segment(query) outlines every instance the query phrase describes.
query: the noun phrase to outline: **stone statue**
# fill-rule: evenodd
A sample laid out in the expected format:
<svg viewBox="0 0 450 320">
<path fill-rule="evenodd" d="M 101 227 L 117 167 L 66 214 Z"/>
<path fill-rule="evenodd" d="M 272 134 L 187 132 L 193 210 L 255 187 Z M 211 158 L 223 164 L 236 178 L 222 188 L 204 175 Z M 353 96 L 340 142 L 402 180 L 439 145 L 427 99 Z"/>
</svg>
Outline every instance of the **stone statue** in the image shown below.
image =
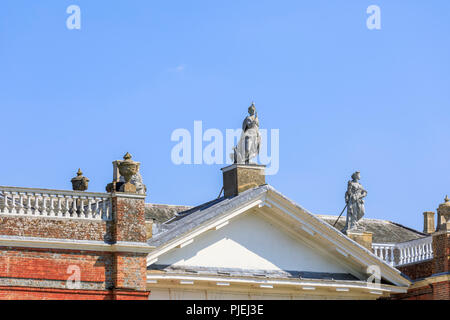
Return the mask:
<svg viewBox="0 0 450 320">
<path fill-rule="evenodd" d="M 361 228 L 357 222 L 364 216 L 365 211 L 363 198 L 367 196 L 367 192 L 358 181 L 360 178 L 360 172 L 358 171 L 351 176 L 352 180 L 348 182 L 348 188 L 345 194 L 345 199 L 347 206 L 347 211 L 346 224 L 343 232 L 350 231 L 356 231 Z"/>
<path fill-rule="evenodd" d="M 147 187 L 143 184 L 143 179 L 139 171 L 131 177 L 130 183 L 136 186 L 136 193 L 139 194 L 146 194 Z M 125 182 L 125 178 L 122 176 L 121 175 L 119 181 L 121 182 Z"/>
<path fill-rule="evenodd" d="M 254 103 L 252 103 L 248 110 L 249 115 L 244 119 L 242 127 L 243 132 L 237 145 L 233 149 L 234 153 L 230 155 L 235 163 L 242 164 L 249 164 L 251 159 L 255 157 L 259 154 L 260 148 L 261 139 L 259 131 L 259 121 Z"/>
</svg>

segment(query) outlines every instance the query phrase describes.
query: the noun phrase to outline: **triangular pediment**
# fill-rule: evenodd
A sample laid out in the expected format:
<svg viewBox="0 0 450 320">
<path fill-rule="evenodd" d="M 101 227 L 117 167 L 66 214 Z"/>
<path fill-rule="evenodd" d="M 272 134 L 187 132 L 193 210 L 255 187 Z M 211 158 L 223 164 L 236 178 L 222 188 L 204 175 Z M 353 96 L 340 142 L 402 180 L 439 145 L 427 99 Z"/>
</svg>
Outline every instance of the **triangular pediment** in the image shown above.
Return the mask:
<svg viewBox="0 0 450 320">
<path fill-rule="evenodd" d="M 264 217 L 263 213 L 256 210 L 249 210 L 231 221 L 225 226 L 217 230 L 211 230 L 195 238 L 193 242 L 181 248 L 176 248 L 161 256 L 158 260 L 158 264 L 178 266 L 221 268 L 229 268 L 246 270 L 282 270 L 336 273 L 348 273 L 347 269 L 338 263 L 329 255 L 317 251 L 299 238 L 295 239 L 278 226 L 274 225 L 271 221 Z"/>
<path fill-rule="evenodd" d="M 148 265 L 154 264 L 179 268 L 206 268 L 246 270 L 289 271 L 308 273 L 323 273 L 337 276 L 348 275 L 364 282 L 368 277 L 368 267 L 375 266 L 379 268 L 383 281 L 401 286 L 409 285 L 409 281 L 402 276 L 398 270 L 386 264 L 372 253 L 285 197 L 270 186 L 264 186 L 252 191 L 250 190 L 234 198 L 212 205 L 193 214 L 185 222 L 181 220 L 164 234 L 155 238 L 153 243 L 157 246 L 156 250 L 148 256 Z"/>
</svg>

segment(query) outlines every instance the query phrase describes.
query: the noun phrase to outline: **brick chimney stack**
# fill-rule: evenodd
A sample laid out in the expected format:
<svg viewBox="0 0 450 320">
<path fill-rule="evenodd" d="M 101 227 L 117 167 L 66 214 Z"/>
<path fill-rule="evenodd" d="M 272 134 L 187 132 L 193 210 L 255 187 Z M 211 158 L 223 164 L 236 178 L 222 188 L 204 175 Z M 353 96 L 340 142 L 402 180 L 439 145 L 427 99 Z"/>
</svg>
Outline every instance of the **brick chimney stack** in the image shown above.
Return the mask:
<svg viewBox="0 0 450 320">
<path fill-rule="evenodd" d="M 265 165 L 249 164 L 234 164 L 227 167 L 222 168 L 223 175 L 223 179 L 224 197 L 230 197 L 235 196 L 244 191 L 253 188 L 266 184 L 265 179 Z"/>
<path fill-rule="evenodd" d="M 424 220 L 423 234 L 424 233 L 429 234 L 433 234 L 431 233 L 435 232 L 435 213 L 431 211 L 425 211 L 427 212 L 423 212 Z"/>
</svg>

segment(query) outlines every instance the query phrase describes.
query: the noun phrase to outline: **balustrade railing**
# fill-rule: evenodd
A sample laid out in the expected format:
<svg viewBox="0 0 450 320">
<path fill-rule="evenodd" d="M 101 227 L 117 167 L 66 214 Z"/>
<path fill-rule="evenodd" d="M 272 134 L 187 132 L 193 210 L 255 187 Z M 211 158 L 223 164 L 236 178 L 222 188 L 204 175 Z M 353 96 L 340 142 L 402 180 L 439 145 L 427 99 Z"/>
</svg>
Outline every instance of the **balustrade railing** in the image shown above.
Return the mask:
<svg viewBox="0 0 450 320">
<path fill-rule="evenodd" d="M 431 236 L 423 238 L 398 244 L 397 243 L 397 247 L 399 251 L 399 261 L 398 265 L 406 264 L 415 263 L 433 258 L 432 237 Z"/>
<path fill-rule="evenodd" d="M 428 260 L 433 258 L 432 236 L 422 238 L 406 242 L 399 243 L 393 244 L 382 244 L 376 243 L 372 244 L 372 247 L 375 255 L 376 255 L 387 263 L 393 266 L 399 266 L 407 264 L 416 263 L 423 261 Z"/>
<path fill-rule="evenodd" d="M 4 187 L 0 186 L 0 215 L 30 216 L 39 217 L 47 217 L 77 219 L 106 220 L 112 220 L 112 209 L 111 196 L 106 193 L 94 193 L 71 191 L 9 187 Z"/>
<path fill-rule="evenodd" d="M 394 267 L 395 264 L 395 256 L 394 254 L 395 244 L 372 244 L 372 247 L 375 254 L 387 263 Z"/>
</svg>

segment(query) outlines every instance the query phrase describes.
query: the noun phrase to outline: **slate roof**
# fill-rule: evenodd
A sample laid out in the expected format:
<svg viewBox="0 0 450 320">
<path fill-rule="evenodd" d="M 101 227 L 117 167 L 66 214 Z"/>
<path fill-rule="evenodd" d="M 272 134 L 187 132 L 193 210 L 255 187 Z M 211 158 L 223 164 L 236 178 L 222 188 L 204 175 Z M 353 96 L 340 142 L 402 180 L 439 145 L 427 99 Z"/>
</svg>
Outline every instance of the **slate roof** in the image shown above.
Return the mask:
<svg viewBox="0 0 450 320">
<path fill-rule="evenodd" d="M 160 273 L 173 274 L 186 274 L 209 275 L 216 275 L 234 277 L 276 278 L 303 279 L 343 280 L 358 281 L 359 279 L 351 274 L 347 273 L 328 273 L 320 272 L 300 271 L 278 270 L 240 269 L 242 268 L 226 268 L 190 266 L 180 266 L 157 264 L 152 264 L 146 268 L 152 273 L 156 274 Z"/>
<path fill-rule="evenodd" d="M 368 232 L 372 232 L 372 243 L 399 243 L 419 239 L 428 236 L 428 235 L 394 222 L 378 219 L 362 218 L 358 223 Z M 328 215 L 315 215 L 319 218 L 332 225 L 334 224 L 338 216 Z M 345 226 L 346 216 L 341 216 L 335 226 L 338 230 L 342 230 Z"/>
<path fill-rule="evenodd" d="M 222 197 L 212 201 L 203 204 L 186 211 L 180 213 L 170 220 L 161 225 L 160 233 L 154 235 L 147 243 L 153 246 L 159 246 L 179 236 L 187 233 L 195 228 L 199 225 L 223 213 L 238 207 L 261 194 L 265 193 L 270 187 L 267 185 L 263 185 L 243 192 L 235 197 L 227 198 Z"/>
<path fill-rule="evenodd" d="M 189 206 L 175 205 L 159 204 L 155 204 L 145 203 L 145 220 L 152 220 L 157 223 L 163 223 L 177 215 L 180 212 L 188 210 L 193 208 Z"/>
</svg>

